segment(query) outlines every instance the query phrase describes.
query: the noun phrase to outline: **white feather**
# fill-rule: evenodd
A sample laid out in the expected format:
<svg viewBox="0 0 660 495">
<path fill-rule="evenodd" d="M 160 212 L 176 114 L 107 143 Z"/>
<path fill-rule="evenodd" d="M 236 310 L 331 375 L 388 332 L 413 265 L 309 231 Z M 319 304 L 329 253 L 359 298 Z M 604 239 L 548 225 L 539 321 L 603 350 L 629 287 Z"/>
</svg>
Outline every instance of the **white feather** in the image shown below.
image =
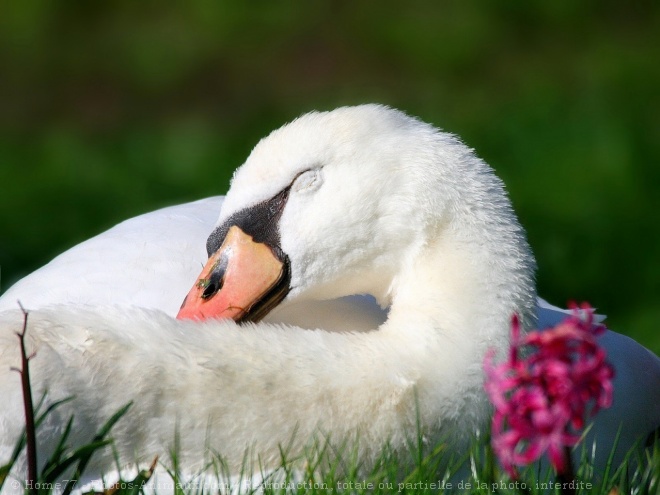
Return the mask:
<svg viewBox="0 0 660 495">
<path fill-rule="evenodd" d="M 0 463 L 7 458 L 24 423 L 18 376 L 8 370 L 19 361 L 16 333 L 21 328 L 22 314 L 14 309 L 18 299 L 30 311 L 28 337 L 36 356 L 32 362 L 35 397 L 47 390 L 49 401 L 71 396 L 76 399 L 54 412 L 38 433 L 44 457 L 57 440 L 69 416 L 75 412 L 73 443 L 87 443 L 103 422 L 127 402 L 134 401 L 130 412 L 112 431 L 123 462 L 147 461 L 170 450 L 177 428 L 181 442 L 180 460 L 187 471 L 202 467 L 207 446 L 225 456 L 232 469 L 239 469 L 246 448 L 252 448 L 267 466 L 277 464 L 282 444 L 299 453 L 313 434 L 329 434 L 338 443 L 359 433 L 361 453 L 367 463 L 386 439 L 401 450 L 415 434 L 417 412 L 427 441 L 448 438 L 458 450 L 488 423 L 490 409 L 482 390 L 482 359 L 487 348 L 504 349 L 508 343 L 510 315 L 517 311 L 530 328 L 538 315 L 542 323 L 554 322 L 562 310 L 535 301 L 534 260 L 502 185 L 490 168 L 453 136 L 384 106 L 369 105 L 305 115 L 262 140 L 235 175 L 217 224 L 235 212 L 272 197 L 304 170 L 311 170 L 292 191 L 280 222 L 281 245 L 292 262 L 292 289 L 283 303 L 262 324 L 238 326 L 231 321 L 188 322 L 172 318 L 207 257 L 204 248 L 222 199 L 215 198 L 156 211 L 128 221 L 72 249 L 11 287 L 0 300 L 0 437 Z M 660 422 L 660 366 L 657 358 L 634 342 L 610 332 L 603 339 L 618 371 L 614 408 L 603 419 L 598 447 L 610 447 L 620 420 L 626 434 L 619 453 Z M 90 467 L 101 473 L 114 466 L 108 451 Z"/>
</svg>

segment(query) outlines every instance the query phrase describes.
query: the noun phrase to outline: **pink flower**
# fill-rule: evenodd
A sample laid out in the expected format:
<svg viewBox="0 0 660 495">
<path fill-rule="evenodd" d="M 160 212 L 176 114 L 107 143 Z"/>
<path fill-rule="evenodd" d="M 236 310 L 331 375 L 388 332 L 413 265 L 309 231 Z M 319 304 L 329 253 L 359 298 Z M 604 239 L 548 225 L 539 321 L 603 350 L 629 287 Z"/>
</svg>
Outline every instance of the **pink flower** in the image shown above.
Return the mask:
<svg viewBox="0 0 660 495">
<path fill-rule="evenodd" d="M 492 446 L 502 465 L 513 478 L 517 476 L 515 467 L 528 464 L 536 460 L 547 451 L 553 466 L 559 474 L 568 468 L 565 448 L 576 445 L 587 414 L 594 415 L 599 409 L 611 406 L 613 369 L 605 360 L 605 351 L 596 343 L 596 337 L 606 330 L 603 325 L 593 325 L 593 309 L 585 303 L 580 309 L 572 304 L 573 314 L 553 328 L 542 331 L 533 331 L 521 337 L 519 319 L 515 314 L 512 319 L 510 352 L 507 360 L 499 364 L 493 364 L 494 351 L 486 353 L 484 364 L 486 375 L 485 389 L 495 409 L 492 424 Z"/>
</svg>

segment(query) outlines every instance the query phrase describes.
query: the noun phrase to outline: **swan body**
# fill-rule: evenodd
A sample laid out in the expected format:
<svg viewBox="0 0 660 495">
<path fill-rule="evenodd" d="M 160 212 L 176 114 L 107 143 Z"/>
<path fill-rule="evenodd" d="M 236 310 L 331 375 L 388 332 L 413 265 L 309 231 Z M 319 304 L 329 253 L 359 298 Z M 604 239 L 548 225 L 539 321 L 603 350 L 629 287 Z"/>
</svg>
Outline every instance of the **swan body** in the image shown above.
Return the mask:
<svg viewBox="0 0 660 495">
<path fill-rule="evenodd" d="M 207 446 L 224 456 L 231 469 L 238 470 L 248 447 L 267 465 L 278 464 L 281 444 L 298 454 L 313 435 L 328 434 L 337 442 L 360 436 L 360 453 L 368 463 L 385 440 L 403 450 L 420 425 L 426 442 L 448 439 L 458 450 L 487 424 L 490 408 L 482 390 L 482 359 L 488 347 L 503 352 L 508 343 L 510 315 L 518 312 L 527 328 L 555 324 L 563 311 L 535 298 L 533 257 L 501 184 L 490 168 L 454 137 L 387 107 L 368 105 L 305 115 L 262 140 L 235 175 L 226 199 L 212 198 L 136 217 L 70 250 L 10 288 L 0 300 L 0 394 L 6 407 L 0 413 L 0 464 L 7 458 L 23 425 L 19 380 L 8 370 L 19 363 L 17 332 L 22 328 L 23 315 L 15 309 L 17 299 L 29 310 L 28 341 L 37 354 L 31 363 L 35 398 L 47 390 L 49 402 L 72 396 L 76 399 L 57 409 L 38 433 L 45 452 L 53 448 L 69 417 L 75 412 L 73 443 L 85 443 L 121 405 L 134 401 L 129 413 L 112 431 L 122 461 L 149 462 L 154 455 L 169 452 L 178 430 L 181 463 L 189 469 L 202 468 Z M 277 219 L 275 241 L 291 267 L 286 297 L 262 322 L 238 324 L 230 320 L 185 321 L 172 318 L 206 260 L 205 243 L 214 244 L 214 236 L 286 190 L 288 195 Z M 617 371 L 613 409 L 599 413 L 592 435 L 607 455 L 621 420 L 625 420 L 619 452 L 660 424 L 660 365 L 657 357 L 632 340 L 609 331 L 602 339 Z M 100 473 L 115 466 L 109 452 L 92 459 Z"/>
<path fill-rule="evenodd" d="M 0 311 L 18 308 L 18 301 L 27 309 L 36 309 L 55 304 L 82 305 L 117 305 L 159 309 L 169 314 L 176 314 L 182 299 L 175 287 L 185 287 L 184 281 L 190 281 L 190 274 L 198 272 L 206 258 L 204 244 L 210 228 L 216 219 L 222 203 L 221 196 L 172 207 L 165 208 L 130 219 L 62 253 L 49 263 L 17 282 L 0 297 Z"/>
</svg>

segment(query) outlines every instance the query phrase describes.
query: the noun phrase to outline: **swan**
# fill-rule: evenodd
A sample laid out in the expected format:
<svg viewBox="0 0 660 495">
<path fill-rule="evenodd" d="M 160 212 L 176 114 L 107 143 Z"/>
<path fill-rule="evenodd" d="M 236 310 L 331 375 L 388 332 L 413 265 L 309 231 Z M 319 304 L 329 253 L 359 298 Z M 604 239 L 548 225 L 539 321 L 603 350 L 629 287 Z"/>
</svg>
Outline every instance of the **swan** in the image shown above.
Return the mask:
<svg viewBox="0 0 660 495">
<path fill-rule="evenodd" d="M 59 255 L 50 262 L 14 283 L 0 298 L 0 312 L 17 308 L 19 303 L 29 311 L 59 304 L 94 306 L 113 305 L 156 309 L 174 317 L 180 309 L 182 296 L 207 259 L 206 241 L 216 222 L 224 197 L 212 197 L 143 214 L 125 221 L 98 235 L 79 244 Z M 278 308 L 263 321 L 281 322 L 306 328 L 321 328 L 332 331 L 364 331 L 377 328 L 386 318 L 386 312 L 368 296 L 355 295 L 328 301 L 308 301 L 303 304 L 291 304 L 283 308 Z"/>
<path fill-rule="evenodd" d="M 29 310 L 28 341 L 36 354 L 31 363 L 35 397 L 47 392 L 50 403 L 69 396 L 75 399 L 57 409 L 38 433 L 44 454 L 53 449 L 70 415 L 74 416 L 72 443 L 87 443 L 108 417 L 132 399 L 131 412 L 113 430 L 118 456 L 125 462 L 149 462 L 153 455 L 170 451 L 178 435 L 179 461 L 189 471 L 202 467 L 206 450 L 222 453 L 231 470 L 239 470 L 247 447 L 267 466 L 279 463 L 282 444 L 299 454 L 313 435 L 326 434 L 338 442 L 359 436 L 359 454 L 368 464 L 386 439 L 394 449 L 404 450 L 419 426 L 426 442 L 448 441 L 460 452 L 487 423 L 491 411 L 482 389 L 482 360 L 487 349 L 506 350 L 511 315 L 517 312 L 526 328 L 555 324 L 563 311 L 535 297 L 534 258 L 502 184 L 490 167 L 455 137 L 394 109 L 375 104 L 306 114 L 263 138 L 234 175 L 228 195 L 160 210 L 127 221 L 55 258 L 52 262 L 15 284 L 0 299 L 0 396 L 5 404 L 0 414 L 0 463 L 6 460 L 24 423 L 19 383 L 10 367 L 19 365 L 17 332 L 22 328 L 23 314 L 15 309 L 17 299 Z M 629 338 L 610 331 L 602 338 L 617 371 L 613 408 L 600 412 L 591 434 L 602 461 L 623 421 L 617 456 L 660 424 L 660 360 Z M 231 268 L 250 266 L 255 259 L 270 274 L 263 285 Z M 90 469 L 101 473 L 115 466 L 110 450 L 94 457 Z M 237 253 L 255 241 L 247 265 Z M 241 320 L 206 318 L 219 313 Z"/>
</svg>

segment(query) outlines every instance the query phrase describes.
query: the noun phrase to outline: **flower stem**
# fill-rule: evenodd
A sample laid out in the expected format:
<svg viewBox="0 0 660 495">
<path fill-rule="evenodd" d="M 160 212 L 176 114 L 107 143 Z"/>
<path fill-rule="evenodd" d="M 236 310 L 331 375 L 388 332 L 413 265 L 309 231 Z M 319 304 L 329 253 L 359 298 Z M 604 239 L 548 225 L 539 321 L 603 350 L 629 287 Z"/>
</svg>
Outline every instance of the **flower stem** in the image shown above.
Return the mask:
<svg viewBox="0 0 660 495">
<path fill-rule="evenodd" d="M 570 447 L 564 447 L 564 469 L 558 472 L 557 475 L 558 479 L 561 484 L 561 493 L 565 495 L 576 495 L 576 480 L 570 453 L 571 451 Z"/>
</svg>

